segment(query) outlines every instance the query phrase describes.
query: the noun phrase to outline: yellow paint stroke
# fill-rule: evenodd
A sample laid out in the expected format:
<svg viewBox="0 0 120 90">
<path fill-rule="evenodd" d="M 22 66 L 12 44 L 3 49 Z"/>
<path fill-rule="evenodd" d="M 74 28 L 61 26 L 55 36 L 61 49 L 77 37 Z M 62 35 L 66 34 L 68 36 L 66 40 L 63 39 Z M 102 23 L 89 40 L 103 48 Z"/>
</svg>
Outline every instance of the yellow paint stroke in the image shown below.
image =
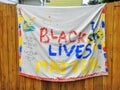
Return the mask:
<svg viewBox="0 0 120 90">
<path fill-rule="evenodd" d="M 19 66 L 23 65 L 22 64 L 22 60 L 20 58 L 19 62 Z"/>
<path fill-rule="evenodd" d="M 24 12 L 23 16 L 28 24 L 34 20 L 37 18 L 35 17 L 33 17 L 29 18 Z"/>
<path fill-rule="evenodd" d="M 101 14 L 101 17 L 102 21 L 105 21 L 105 14 Z"/>
<path fill-rule="evenodd" d="M 63 62 L 59 62 L 61 66 L 62 70 L 62 72 L 61 70 L 62 74 L 65 74 L 66 68 L 68 65 L 68 63 Z"/>
<path fill-rule="evenodd" d="M 23 42 L 22 37 L 19 37 L 19 45 L 22 45 Z"/>
<path fill-rule="evenodd" d="M 102 47 L 105 47 L 105 42 L 102 42 Z"/>
<path fill-rule="evenodd" d="M 73 71 L 75 74 L 78 70 L 78 66 L 80 62 L 81 61 L 75 61 L 70 64 L 73 66 Z"/>
<path fill-rule="evenodd" d="M 38 61 L 36 64 L 36 72 L 37 74 L 40 70 L 40 68 L 44 66 L 46 73 L 48 70 L 48 62 L 47 61 L 43 61 L 42 63 L 42 61 Z"/>
<path fill-rule="evenodd" d="M 97 68 L 98 60 L 98 59 L 94 57 L 91 57 L 90 60 L 90 65 L 89 70 L 92 71 L 95 69 L 99 69 Z"/>
<path fill-rule="evenodd" d="M 21 23 L 23 22 L 23 17 L 21 16 L 18 17 L 18 22 Z"/>
<path fill-rule="evenodd" d="M 57 63 L 51 60 L 50 65 L 50 71 L 52 74 L 55 70 L 58 74 L 59 73 L 61 72 L 61 68 L 59 67 Z"/>
<path fill-rule="evenodd" d="M 98 47 L 95 43 L 94 47 L 94 51 L 98 50 Z"/>
<path fill-rule="evenodd" d="M 88 60 L 83 60 L 81 63 L 82 67 L 81 65 L 81 70 L 82 74 L 84 74 L 88 72 L 87 65 L 86 67 L 87 61 Z"/>
</svg>

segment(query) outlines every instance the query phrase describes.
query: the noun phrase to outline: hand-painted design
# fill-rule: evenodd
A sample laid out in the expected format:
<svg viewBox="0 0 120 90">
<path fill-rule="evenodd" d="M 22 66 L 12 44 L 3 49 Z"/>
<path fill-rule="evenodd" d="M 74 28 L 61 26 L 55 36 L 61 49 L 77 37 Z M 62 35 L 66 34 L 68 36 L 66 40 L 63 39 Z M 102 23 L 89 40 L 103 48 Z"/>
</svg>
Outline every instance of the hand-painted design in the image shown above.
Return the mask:
<svg viewBox="0 0 120 90">
<path fill-rule="evenodd" d="M 92 33 L 88 35 L 88 42 L 91 43 L 97 43 L 97 41 L 100 41 L 103 37 L 103 30 L 105 27 L 105 8 L 102 9 L 101 18 L 101 28 L 96 30 L 95 26 L 95 22 L 93 20 L 91 23 L 91 27 Z"/>
<path fill-rule="evenodd" d="M 106 53 L 104 53 L 104 57 L 106 58 Z"/>
<path fill-rule="evenodd" d="M 102 42 L 103 56 L 104 54 L 105 62 L 105 67 L 106 67 L 105 71 L 108 72 L 108 64 L 106 60 L 106 51 L 105 42 Z M 103 8 L 102 11 L 101 17 L 102 23 L 101 27 L 104 28 L 105 28 L 105 8 Z"/>
<path fill-rule="evenodd" d="M 34 18 L 36 17 L 32 17 L 30 18 L 24 13 L 22 16 L 24 17 L 23 26 L 23 31 L 28 32 L 34 31 L 35 29 L 34 24 L 31 22 L 36 19 Z"/>
<path fill-rule="evenodd" d="M 104 40 L 101 44 L 103 48 L 105 47 L 105 43 Z"/>
<path fill-rule="evenodd" d="M 106 68 L 106 72 L 108 72 L 108 68 Z"/>
<path fill-rule="evenodd" d="M 21 54 L 22 50 L 22 46 L 19 46 L 19 51 Z"/>
<path fill-rule="evenodd" d="M 21 24 L 18 24 L 18 29 L 21 30 Z"/>
<path fill-rule="evenodd" d="M 105 61 L 106 72 L 108 72 L 108 63 L 109 62 Z"/>
<path fill-rule="evenodd" d="M 23 65 L 22 64 L 22 60 L 20 58 L 19 62 L 19 66 Z"/>
<path fill-rule="evenodd" d="M 103 8 L 102 11 L 101 16 L 102 24 L 102 28 L 105 28 L 105 8 Z"/>
<path fill-rule="evenodd" d="M 19 71 L 22 72 L 22 67 L 19 66 Z"/>
<path fill-rule="evenodd" d="M 95 43 L 101 40 L 102 40 L 103 36 L 103 32 L 102 29 L 97 29 L 99 30 L 94 30 L 96 31 L 88 35 L 88 42 L 91 43 Z"/>
<path fill-rule="evenodd" d="M 34 25 L 30 22 L 29 24 L 27 21 L 24 21 L 24 23 L 23 28 L 25 32 L 34 31 L 35 29 Z"/>
<path fill-rule="evenodd" d="M 105 23 L 106 22 L 102 21 L 102 28 L 105 28 Z"/>
<path fill-rule="evenodd" d="M 70 56 L 72 52 L 74 52 L 75 49 L 76 57 L 78 58 L 82 57 L 81 56 L 80 52 L 81 53 L 83 49 L 87 51 L 88 52 L 83 55 L 82 55 L 84 60 L 80 61 L 77 58 L 77 61 L 69 63 L 63 62 L 54 62 L 54 60 L 49 60 L 52 62 L 42 61 L 44 60 L 36 61 L 36 59 L 33 55 L 32 60 L 31 57 L 27 57 L 32 55 L 34 52 L 31 53 L 30 50 L 31 47 L 27 47 L 30 49 L 28 51 L 25 44 L 26 42 L 24 41 L 23 43 L 22 37 L 26 32 L 30 31 L 34 31 L 36 27 L 32 27 L 35 26 L 33 22 L 30 22 L 34 19 L 28 19 L 31 17 L 25 17 L 27 16 L 26 14 L 24 18 L 24 15 L 22 11 L 23 20 L 24 19 L 22 23 L 20 23 L 19 28 L 21 29 L 19 32 L 19 45 L 20 49 L 19 54 L 19 71 L 25 75 L 23 72 L 24 70 L 24 68 L 21 68 L 25 66 L 24 62 L 21 62 L 22 59 L 25 60 L 33 61 L 34 59 L 34 73 L 38 76 L 42 71 L 44 76 L 44 70 L 46 74 L 49 73 L 53 76 L 53 74 L 54 72 L 58 74 L 58 73 L 63 74 L 67 74 L 65 73 L 64 73 L 69 65 L 73 67 L 73 69 L 71 69 L 77 76 L 77 71 L 81 71 L 77 68 L 80 68 L 82 73 L 80 78 L 82 79 L 83 78 L 91 76 L 94 76 L 94 72 L 91 71 L 99 71 L 104 69 L 104 71 L 108 71 L 107 66 L 106 67 L 102 67 L 102 65 L 100 65 L 97 59 L 101 60 L 101 63 L 104 58 L 104 62 L 103 60 L 104 66 L 106 61 L 104 57 L 104 53 L 106 53 L 105 50 L 105 43 L 101 43 L 104 41 L 104 37 L 102 37 L 102 35 L 104 36 L 104 30 L 105 24 L 104 20 L 105 18 L 103 13 L 103 17 L 99 18 L 100 19 L 99 22 L 95 22 L 93 20 L 92 28 L 91 32 L 85 30 L 87 34 L 86 34 L 85 35 L 85 47 L 84 49 L 82 44 L 83 44 L 84 38 L 83 40 L 84 35 L 79 34 L 79 38 L 78 38 L 81 43 L 82 41 L 81 45 L 77 45 L 76 47 L 76 43 L 70 48 L 64 45 L 64 44 L 61 46 L 62 43 L 60 42 L 62 39 L 66 41 L 67 40 L 62 38 L 67 36 L 63 33 L 60 34 L 61 36 L 58 40 L 59 45 L 57 50 L 60 50 L 54 52 L 54 48 L 52 47 L 51 49 L 47 48 L 49 49 L 48 54 L 50 51 L 50 55 L 57 55 L 62 56 L 62 51 L 64 50 L 65 52 L 63 53 L 67 55 L 65 56 Z M 52 16 L 47 16 L 47 18 L 44 18 L 42 24 L 40 28 L 48 26 L 46 27 L 49 27 L 47 29 L 57 25 L 56 22 L 52 22 L 54 21 L 54 17 Z M 103 57 L 99 58 L 101 55 L 101 54 L 97 57 L 87 58 L 91 60 L 89 60 L 89 64 L 88 66 L 88 62 L 83 62 L 88 60 L 84 58 L 86 58 L 91 54 L 93 53 L 94 55 L 92 56 L 96 55 L 96 52 L 98 52 L 97 54 L 102 52 L 102 55 Z M 57 80 L 61 80 L 62 82 L 62 79 L 65 80 L 65 79 L 61 78 L 59 76 L 55 79 Z M 43 42 L 47 40 L 46 38 L 45 40 L 40 38 L 39 37 L 40 42 Z M 92 51 L 94 45 L 94 49 L 98 51 L 95 52 L 95 55 Z M 32 79 L 33 77 L 38 79 L 40 77 L 32 76 L 32 73 L 31 75 Z M 101 25 L 99 29 L 98 27 L 100 26 L 97 26 L 101 21 Z M 67 39 L 74 42 L 75 39 L 73 38 L 74 39 Z M 77 34 L 73 32 L 71 35 L 76 35 L 77 37 Z M 53 40 L 56 36 L 56 34 L 54 35 L 50 34 L 53 36 Z M 26 37 L 23 37 L 26 41 L 28 41 Z M 49 33 L 47 33 L 46 36 L 49 37 Z M 79 64 L 81 63 L 80 67 L 78 67 L 78 63 Z M 88 32 L 89 34 L 89 38 L 88 36 L 86 38 L 86 35 L 88 35 Z M 55 78 L 47 78 L 51 80 Z M 22 56 L 22 58 L 21 59 L 21 55 L 24 55 L 26 56 Z M 44 32 L 41 36 L 42 36 L 45 34 Z M 26 51 L 22 49 L 26 48 Z M 85 76 L 86 77 L 82 76 L 83 73 Z M 86 40 L 86 39 L 89 41 L 88 43 Z M 90 74 L 89 76 L 89 72 L 93 74 Z M 41 16 L 40 19 L 42 20 Z M 86 28 L 89 30 L 91 29 Z M 68 35 L 69 37 L 70 38 L 70 35 Z M 37 57 L 40 58 L 41 60 L 41 57 Z M 48 59 L 50 59 L 49 56 Z M 87 65 L 87 67 L 84 66 Z M 71 77 L 70 77 L 71 79 L 73 78 Z M 45 80 L 45 78 L 42 79 Z M 92 45 L 90 44 L 93 43 Z M 31 59 L 26 59 L 29 58 Z M 95 24 L 97 23 L 97 25 Z M 49 47 L 51 47 L 50 45 Z M 32 49 L 34 49 L 33 47 Z M 53 49 L 53 53 L 52 51 Z M 27 55 L 26 53 L 27 51 Z M 22 34 L 23 32 L 23 35 Z M 49 43 L 48 44 L 49 46 Z M 87 54 L 89 55 L 86 55 Z M 58 58 L 59 60 L 59 57 Z M 41 67 L 42 66 L 44 67 Z M 27 74 L 26 75 L 27 77 Z"/>
<path fill-rule="evenodd" d="M 93 43 L 91 44 L 95 43 L 94 47 L 94 51 L 101 50 L 102 50 L 103 55 L 105 59 L 105 62 L 104 60 L 105 63 L 104 62 L 106 69 L 105 67 L 105 71 L 108 72 L 108 67 L 106 59 L 106 51 L 105 42 L 104 41 L 102 42 L 100 41 L 102 40 L 104 35 L 103 31 L 105 28 L 105 10 L 103 7 L 102 12 L 100 20 L 101 18 L 101 28 L 96 30 L 95 26 L 95 22 L 93 20 L 91 23 L 91 27 L 92 33 L 88 35 L 87 40 L 88 38 L 88 43 Z M 98 43 L 99 42 L 100 42 L 102 43 Z"/>
<path fill-rule="evenodd" d="M 94 51 L 97 51 L 98 49 L 98 47 L 96 43 L 94 46 Z"/>
<path fill-rule="evenodd" d="M 23 18 L 24 17 L 20 16 L 18 18 L 18 23 L 22 23 L 23 22 Z"/>
<path fill-rule="evenodd" d="M 24 20 L 22 16 L 21 8 L 18 9 L 19 13 L 18 11 L 19 14 L 18 19 L 18 31 L 19 35 L 18 33 L 19 37 L 19 71 L 22 72 L 22 66 L 21 68 L 22 64 L 21 56 L 22 50 L 23 39 L 22 36 L 22 29 L 21 31 L 22 27 L 22 24 Z"/>
<path fill-rule="evenodd" d="M 102 47 L 101 44 L 98 44 L 98 49 L 100 49 L 101 51 Z"/>
<path fill-rule="evenodd" d="M 20 38 L 19 36 L 19 46 L 22 46 L 23 41 L 21 36 Z"/>
<path fill-rule="evenodd" d="M 41 63 L 38 61 L 36 64 L 36 73 L 38 74 Z"/>
</svg>

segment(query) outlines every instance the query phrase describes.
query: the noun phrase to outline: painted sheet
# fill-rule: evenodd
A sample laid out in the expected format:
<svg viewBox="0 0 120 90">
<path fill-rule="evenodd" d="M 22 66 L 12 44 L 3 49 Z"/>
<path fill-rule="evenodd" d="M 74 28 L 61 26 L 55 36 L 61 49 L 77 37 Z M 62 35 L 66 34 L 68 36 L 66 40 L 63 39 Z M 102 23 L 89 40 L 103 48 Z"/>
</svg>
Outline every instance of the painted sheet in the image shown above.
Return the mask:
<svg viewBox="0 0 120 90">
<path fill-rule="evenodd" d="M 72 81 L 84 79 L 92 77 L 104 75 L 108 75 L 108 71 L 106 57 L 105 36 L 105 9 L 103 4 L 99 4 L 101 5 L 86 6 L 74 7 L 43 7 L 39 6 L 19 5 L 17 6 L 18 18 L 18 22 L 19 44 L 19 74 L 24 76 L 41 80 L 54 81 L 61 82 L 68 81 Z"/>
</svg>

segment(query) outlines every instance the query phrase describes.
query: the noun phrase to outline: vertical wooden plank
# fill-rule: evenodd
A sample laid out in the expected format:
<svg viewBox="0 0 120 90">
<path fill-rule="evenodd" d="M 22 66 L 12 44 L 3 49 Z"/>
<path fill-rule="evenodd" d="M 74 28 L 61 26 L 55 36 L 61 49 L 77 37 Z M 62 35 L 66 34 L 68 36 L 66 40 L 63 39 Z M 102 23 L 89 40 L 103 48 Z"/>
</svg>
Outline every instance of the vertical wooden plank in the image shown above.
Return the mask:
<svg viewBox="0 0 120 90">
<path fill-rule="evenodd" d="M 119 31 L 120 27 L 120 6 L 115 6 L 114 9 L 114 28 L 113 33 L 114 31 L 113 36 L 113 41 L 114 39 L 113 48 L 113 72 L 112 76 L 113 74 L 112 78 L 113 82 L 112 80 L 112 89 L 115 90 L 120 90 L 120 83 L 119 85 L 120 81 L 120 77 L 119 79 L 120 73 L 120 67 L 119 63 L 120 49 L 119 50 L 120 46 L 120 38 L 119 40 L 120 33 L 120 29 Z"/>
<path fill-rule="evenodd" d="M 42 90 L 41 86 L 42 87 L 41 85 L 42 81 L 36 80 L 35 79 L 33 85 L 34 83 L 34 90 Z"/>
<path fill-rule="evenodd" d="M 2 7 L 1 3 L 0 6 L 0 20 L 1 18 L 0 23 L 0 29 L 1 31 L 2 29 L 3 23 L 2 25 L 3 19 L 2 20 L 3 16 L 3 13 L 1 9 Z M 2 45 L 0 42 L 0 79 L 1 77 L 2 79 L 2 74 L 1 71 L 2 73 L 1 68 L 1 51 L 2 47 L 1 49 Z M 2 34 L 0 30 L 0 40 L 1 42 L 2 39 Z M 0 80 L 0 90 L 1 90 L 1 82 L 2 84 L 1 78 Z"/>
<path fill-rule="evenodd" d="M 20 76 L 17 78 L 19 78 L 18 82 L 19 80 L 19 90 L 26 90 L 25 87 L 26 86 L 25 77 Z"/>
<path fill-rule="evenodd" d="M 85 90 L 85 80 L 79 80 L 81 81 L 77 80 L 79 81 L 69 82 L 68 86 L 68 90 Z"/>
<path fill-rule="evenodd" d="M 13 74 L 11 70 L 11 66 L 12 68 L 11 64 L 13 63 L 11 63 L 13 59 L 12 60 L 11 54 L 12 56 L 11 47 L 12 41 L 13 43 L 11 36 L 12 38 L 11 32 L 12 32 L 11 27 L 12 25 L 11 26 L 12 21 L 11 16 L 12 11 L 11 13 L 11 8 L 8 4 L 7 6 L 7 12 L 8 10 L 7 20 L 7 31 L 8 35 L 7 33 L 8 39 L 7 37 L 8 41 L 7 39 L 8 45 L 8 59 L 9 65 L 8 66 L 9 80 L 9 89 L 12 89 L 12 79 L 11 81 L 12 77 L 12 73 Z"/>
<path fill-rule="evenodd" d="M 106 6 L 106 25 L 105 29 L 106 35 L 106 43 L 107 55 L 108 69 L 109 73 L 108 71 L 109 75 L 103 78 L 103 90 L 111 90 L 112 88 L 112 68 L 113 54 L 113 3 L 108 3 Z"/>
<path fill-rule="evenodd" d="M 57 82 L 48 82 L 48 81 L 43 81 L 41 82 L 41 90 L 62 90 L 62 89 L 60 89 L 60 85 L 61 83 L 57 83 Z M 64 89 L 63 90 L 64 90 Z"/>
<path fill-rule="evenodd" d="M 76 81 L 75 84 L 76 90 L 85 90 L 85 80 L 79 80 L 81 81 Z M 74 90 L 74 87 L 73 88 Z"/>
<path fill-rule="evenodd" d="M 75 88 L 75 82 L 69 82 L 68 90 L 73 90 L 74 87 Z M 81 86 L 80 85 L 80 87 L 81 87 Z M 74 89 L 75 90 L 77 89 Z"/>
<path fill-rule="evenodd" d="M 0 66 L 1 64 L 1 48 L 0 50 Z M 1 73 L 1 66 L 0 68 L 0 77 L 1 79 L 2 78 Z M 0 90 L 1 90 L 1 82 L 2 84 L 1 80 L 0 78 L 0 81 Z M 0 28 L 1 30 L 1 26 Z M 0 18 L 1 18 L 1 17 L 0 16 Z M 0 23 L 0 25 L 1 25 L 1 24 Z M 0 35 L 1 35 L 1 34 L 0 33 Z"/>
<path fill-rule="evenodd" d="M 85 90 L 93 90 L 93 78 L 89 78 L 91 79 L 86 79 L 85 82 Z"/>
<path fill-rule="evenodd" d="M 42 84 L 41 82 L 42 86 L 42 90 L 85 90 L 84 84 L 85 86 L 84 81 L 84 80 L 81 81 L 67 82 L 62 82 L 64 83 L 60 82 L 61 83 L 54 82 L 50 82 L 42 81 Z"/>
<path fill-rule="evenodd" d="M 60 88 L 60 83 L 56 82 L 52 82 L 51 85 L 51 90 L 63 90 L 61 89 Z"/>
<path fill-rule="evenodd" d="M 1 90 L 9 90 L 9 80 L 8 75 L 9 77 L 8 68 L 8 64 L 9 66 L 8 61 L 8 40 L 7 42 L 8 37 L 7 34 L 8 36 L 7 26 L 8 28 L 7 23 L 7 17 L 8 11 L 7 13 L 8 9 L 7 11 L 7 5 L 3 4 L 2 6 L 3 14 L 3 23 L 2 21 L 3 25 L 3 29 L 1 30 L 2 36 L 1 45 L 2 43 L 1 48 L 1 77 L 2 75 L 1 82 L 1 88 L 2 86 Z"/>
<path fill-rule="evenodd" d="M 60 84 L 62 83 L 54 82 L 47 82 L 47 87 L 48 85 L 47 89 L 48 88 L 47 90 L 63 90 L 65 89 L 60 89 Z"/>
<path fill-rule="evenodd" d="M 16 90 L 19 90 L 19 81 L 18 76 L 19 78 L 18 73 L 18 65 L 19 67 L 18 59 L 19 61 L 18 54 L 18 25 L 17 21 L 18 23 L 17 19 L 17 15 L 16 6 L 15 4 L 12 10 L 14 11 L 13 16 L 14 20 L 15 18 L 14 29 L 14 34 L 15 46 L 15 50 L 16 56 L 15 60 L 16 66 L 15 64 L 16 70 Z"/>
<path fill-rule="evenodd" d="M 93 80 L 93 85 L 94 83 L 93 87 L 93 90 L 103 90 L 103 77 L 101 75 L 100 77 L 95 77 Z"/>
<path fill-rule="evenodd" d="M 63 82 L 65 83 L 60 83 L 60 90 L 68 90 L 68 84 L 70 83 L 66 82 Z"/>
<path fill-rule="evenodd" d="M 14 18 L 14 25 L 13 23 L 14 31 L 14 38 L 13 36 L 14 40 L 14 48 L 13 52 L 15 53 L 16 57 L 14 59 L 15 64 L 16 63 L 14 67 L 16 79 L 15 82 L 17 84 L 13 84 L 16 85 L 16 90 L 18 90 L 18 53 L 17 55 L 18 51 L 17 48 L 18 50 L 18 45 L 16 48 L 16 38 L 18 41 L 18 34 L 16 37 L 17 30 L 18 32 L 17 25 L 17 15 L 16 6 L 15 4 L 12 8 L 12 11 L 15 13 L 12 14 L 12 18 Z"/>
<path fill-rule="evenodd" d="M 42 84 L 42 90 L 85 90 L 84 86 L 85 84 L 84 85 L 84 80 L 80 81 L 70 82 L 62 82 L 64 83 L 60 82 L 61 83 L 53 82 L 49 82 L 43 81 Z"/>
<path fill-rule="evenodd" d="M 16 14 L 15 5 L 8 5 L 7 9 L 8 7 L 8 14 L 9 12 L 8 17 L 8 23 L 7 21 L 8 25 L 8 53 L 9 59 L 8 57 L 9 65 L 9 82 L 10 90 L 16 90 L 17 89 L 16 86 L 17 81 L 16 80 L 17 67 L 16 64 L 17 64 L 16 61 L 16 56 L 17 58 L 15 45 L 15 40 L 16 36 L 15 38 L 15 33 L 16 27 L 15 29 L 16 18 Z"/>
<path fill-rule="evenodd" d="M 33 79 L 27 78 L 25 78 L 26 86 L 26 90 L 33 90 Z"/>
<path fill-rule="evenodd" d="M 3 14 L 1 10 L 0 13 L 0 20 L 1 18 L 0 22 L 0 29 L 1 31 L 3 27 L 2 21 L 3 23 L 3 19 L 2 18 L 3 18 Z M 1 51 L 2 47 L 1 49 L 2 43 L 0 43 L 0 77 L 1 79 L 2 77 L 2 75 L 1 71 L 2 73 L 1 68 L 1 64 L 2 66 L 1 61 Z M 2 34 L 0 30 L 0 41 L 2 40 Z M 0 90 L 1 90 L 1 82 L 2 84 L 1 80 L 0 78 L 0 80 Z M 1 9 L 1 5 L 0 3 L 0 7 Z"/>
<path fill-rule="evenodd" d="M 44 81 L 43 80 L 41 84 L 42 86 L 42 90 L 50 90 L 50 88 L 48 88 L 50 84 L 50 82 Z"/>
<path fill-rule="evenodd" d="M 16 77 L 17 83 L 16 82 L 17 86 L 16 85 L 17 90 L 24 90 L 24 88 L 25 84 L 22 88 L 22 85 L 20 83 L 21 79 L 20 81 L 21 77 L 19 75 L 19 57 L 18 44 L 19 46 L 18 41 L 19 41 L 18 38 L 18 23 L 17 12 L 16 12 L 15 13 L 15 49 L 16 53 L 15 51 L 16 55 L 16 68 L 17 66 L 16 71 L 17 69 L 16 73 Z M 16 11 L 16 6 L 14 9 Z M 23 84 L 24 84 L 24 83 L 23 82 Z"/>
</svg>

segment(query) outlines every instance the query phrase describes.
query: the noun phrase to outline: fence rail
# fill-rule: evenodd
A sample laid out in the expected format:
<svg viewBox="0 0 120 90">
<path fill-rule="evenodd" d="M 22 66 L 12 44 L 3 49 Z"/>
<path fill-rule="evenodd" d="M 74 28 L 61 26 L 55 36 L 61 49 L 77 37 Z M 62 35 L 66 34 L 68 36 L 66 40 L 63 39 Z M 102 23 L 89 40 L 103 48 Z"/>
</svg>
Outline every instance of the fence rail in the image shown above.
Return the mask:
<svg viewBox="0 0 120 90">
<path fill-rule="evenodd" d="M 54 82 L 40 81 L 24 77 L 18 75 L 18 56 L 18 39 L 17 20 L 16 9 L 16 5 L 13 5 L 0 3 L 0 90 L 120 90 L 120 67 L 119 63 L 120 49 L 120 41 L 119 37 L 120 32 L 119 27 L 120 29 L 120 2 L 115 2 L 113 3 L 108 3 L 106 6 L 106 40 L 107 54 L 108 66 L 109 72 L 109 76 L 102 76 L 73 82 L 55 83 Z"/>
</svg>

